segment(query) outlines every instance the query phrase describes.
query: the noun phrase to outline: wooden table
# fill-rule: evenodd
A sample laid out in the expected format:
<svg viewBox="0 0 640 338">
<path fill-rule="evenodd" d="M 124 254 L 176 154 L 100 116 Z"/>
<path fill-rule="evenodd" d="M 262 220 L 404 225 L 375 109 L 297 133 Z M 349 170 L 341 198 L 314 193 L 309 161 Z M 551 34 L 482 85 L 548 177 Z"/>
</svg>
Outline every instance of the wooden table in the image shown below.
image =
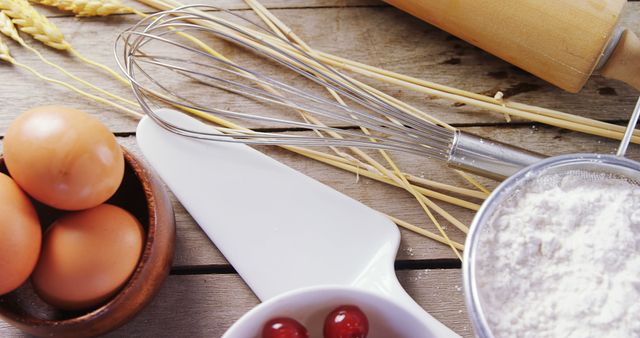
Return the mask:
<svg viewBox="0 0 640 338">
<path fill-rule="evenodd" d="M 638 93 L 622 84 L 595 75 L 579 95 L 566 93 L 435 28 L 419 21 L 381 2 L 372 0 L 263 0 L 264 4 L 288 24 L 313 47 L 379 67 L 480 93 L 494 94 L 501 90 L 507 98 L 621 124 L 628 118 Z M 257 304 L 258 300 L 179 203 L 175 202 L 177 225 L 177 248 L 171 275 L 155 300 L 130 323 L 113 332 L 110 336 L 197 337 L 218 337 L 244 313 Z M 428 312 L 463 336 L 470 337 L 472 333 L 463 300 L 460 264 L 448 247 L 402 229 L 402 241 L 396 264 L 398 276 L 406 289 Z M 572 152 L 612 152 L 617 144 L 613 141 L 518 120 L 506 123 L 503 116 L 380 84 L 379 87 L 462 129 L 551 155 Z M 89 102 L 57 86 L 44 83 L 21 69 L 2 64 L 0 70 L 2 85 L 0 92 L 0 132 L 4 132 L 11 121 L 21 112 L 31 107 L 46 104 L 62 104 L 77 107 L 94 114 L 111 128 L 123 145 L 136 152 L 135 131 L 136 121 L 107 107 Z M 278 149 L 260 148 L 274 158 L 375 208 L 435 231 L 411 196 L 404 191 L 365 179 L 356 180 L 353 175 Z M 104 18 L 75 18 L 65 13 L 42 8 L 61 29 L 72 44 L 85 55 L 116 68 L 111 45 L 117 33 L 138 20 L 133 14 Z M 64 53 L 39 47 L 49 58 L 69 68 L 82 77 L 117 93 L 131 97 L 128 89 Z M 469 185 L 439 163 L 396 154 L 395 158 L 402 167 L 426 177 L 463 186 Z M 27 51 L 11 43 L 12 53 L 17 59 L 51 75 L 59 76 Z M 640 32 L 640 2 L 629 2 L 621 21 L 634 31 Z M 209 1 L 248 15 L 253 15 L 240 0 Z M 468 225 L 474 215 L 471 211 L 455 207 L 444 207 Z M 0 321 L 0 337 L 22 337 L 22 333 Z M 464 235 L 449 225 L 450 237 L 463 242 Z M 128 4 L 144 11 L 152 11 L 132 0 Z M 638 147 L 631 147 L 631 158 L 638 158 Z M 484 180 L 490 187 L 496 183 Z"/>
</svg>

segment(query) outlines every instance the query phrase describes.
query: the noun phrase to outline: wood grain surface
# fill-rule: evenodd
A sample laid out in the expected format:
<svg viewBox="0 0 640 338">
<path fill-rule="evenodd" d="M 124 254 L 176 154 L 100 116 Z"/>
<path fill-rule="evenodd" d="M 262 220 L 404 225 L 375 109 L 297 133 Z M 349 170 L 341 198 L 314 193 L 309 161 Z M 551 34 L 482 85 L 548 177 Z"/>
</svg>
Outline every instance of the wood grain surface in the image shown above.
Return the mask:
<svg viewBox="0 0 640 338">
<path fill-rule="evenodd" d="M 628 115 L 637 95 L 635 90 L 618 82 L 594 76 L 580 94 L 566 93 L 470 45 L 391 7 L 382 6 L 291 8 L 274 10 L 274 14 L 285 19 L 288 25 L 315 48 L 401 73 L 480 93 L 494 94 L 500 89 L 508 98 L 598 119 L 620 121 Z M 25 71 L 2 63 L 0 67 L 0 78 L 14 79 L 0 94 L 0 102 L 6 102 L 1 109 L 0 132 L 25 107 L 52 103 L 63 97 L 67 104 L 81 107 L 101 117 L 114 132 L 125 133 L 135 131 L 135 120 L 125 118 L 119 113 L 69 93 L 66 89 L 39 81 Z M 56 17 L 51 20 L 61 28 L 67 38 L 82 54 L 116 69 L 116 64 L 112 49 L 114 41 L 119 32 L 134 24 L 139 18 L 133 15 L 121 15 L 107 18 L 88 18 Z M 469 125 L 481 123 L 500 123 L 505 120 L 501 115 L 403 90 L 394 86 L 379 83 L 378 87 L 450 123 Z M 70 69 L 79 76 L 124 97 L 132 98 L 129 89 L 101 72 L 80 62 L 66 53 L 46 51 L 45 55 L 53 61 Z M 11 43 L 11 51 L 18 60 L 42 70 L 46 74 L 58 76 L 55 72 L 42 65 L 32 53 Z M 623 24 L 635 31 L 640 31 L 640 20 L 632 20 L 640 15 L 640 3 L 633 2 L 628 4 L 621 20 Z M 211 104 L 243 109 L 248 107 L 233 105 L 234 101 L 228 96 L 215 98 Z M 240 12 L 252 18 L 251 11 Z M 47 95 L 35 95 L 39 92 Z"/>
<path fill-rule="evenodd" d="M 263 0 L 263 4 L 270 8 L 314 48 L 398 72 L 473 91 L 492 95 L 499 90 L 515 100 L 622 124 L 628 117 L 639 93 L 625 85 L 595 75 L 579 95 L 566 93 L 382 2 L 371 0 Z M 174 199 L 178 231 L 177 246 L 172 274 L 153 303 L 131 322 L 109 336 L 115 337 L 218 337 L 240 316 L 259 302 L 181 205 Z M 468 131 L 550 155 L 577 152 L 614 152 L 617 142 L 522 121 L 506 123 L 503 116 L 411 92 L 392 86 L 371 82 L 395 96 Z M 397 260 L 398 275 L 404 287 L 430 313 L 464 337 L 472 336 L 463 301 L 460 265 L 449 248 L 402 229 L 402 240 Z M 93 114 L 111 128 L 122 144 L 135 153 L 139 153 L 135 141 L 136 121 L 106 107 L 92 103 L 59 87 L 41 81 L 19 68 L 0 64 L 0 78 L 4 80 L 0 92 L 0 136 L 19 113 L 31 107 L 46 104 L 64 104 L 80 108 Z M 413 198 L 404 191 L 309 160 L 278 148 L 258 148 L 278 160 L 372 207 L 433 231 L 435 230 Z M 119 32 L 140 19 L 133 15 L 122 15 L 106 18 L 75 18 L 57 10 L 42 9 L 62 30 L 70 42 L 85 55 L 115 68 L 112 43 Z M 63 52 L 52 52 L 27 39 L 53 61 L 66 67 L 85 79 L 131 99 L 130 89 Z M 467 183 L 441 163 L 401 154 L 392 154 L 399 165 L 416 175 L 469 188 Z M 47 74 L 60 78 L 59 74 L 44 65 L 30 52 L 10 43 L 12 54 L 19 60 Z M 640 2 L 629 2 L 625 10 L 621 23 L 640 33 Z M 241 0 L 221 0 L 214 4 L 253 17 Z M 468 225 L 473 217 L 473 211 L 438 203 Z M 23 337 L 22 333 L 0 321 L 0 337 Z M 450 225 L 445 224 L 452 238 L 462 242 L 464 235 Z M 211 104 L 232 104 L 233 98 L 219 97 Z M 640 159 L 638 146 L 631 146 L 630 158 Z M 152 10 L 132 0 L 128 4 L 147 12 Z M 491 188 L 496 182 L 480 179 Z M 185 3 L 202 3 L 196 0 L 190 0 Z M 270 127 L 263 123 L 253 127 Z"/>
</svg>

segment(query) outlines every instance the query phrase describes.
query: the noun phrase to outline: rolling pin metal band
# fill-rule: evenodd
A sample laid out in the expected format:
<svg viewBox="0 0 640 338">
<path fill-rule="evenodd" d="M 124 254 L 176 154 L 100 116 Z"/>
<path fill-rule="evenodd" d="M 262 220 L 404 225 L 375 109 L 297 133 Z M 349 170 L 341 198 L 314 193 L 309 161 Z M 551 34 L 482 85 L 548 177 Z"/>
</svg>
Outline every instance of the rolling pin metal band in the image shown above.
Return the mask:
<svg viewBox="0 0 640 338">
<path fill-rule="evenodd" d="M 609 59 L 613 53 L 617 46 L 623 33 L 624 29 L 620 27 L 616 28 L 609 41 L 603 50 L 602 55 L 599 59 L 597 64 L 594 70 L 599 70 L 603 68 L 605 64 L 609 61 Z"/>
<path fill-rule="evenodd" d="M 620 80 L 632 86 L 640 91 L 640 40 L 632 31 L 626 30 L 622 34 L 617 45 L 611 54 L 608 60 L 601 70 L 601 74 L 608 78 Z"/>
</svg>

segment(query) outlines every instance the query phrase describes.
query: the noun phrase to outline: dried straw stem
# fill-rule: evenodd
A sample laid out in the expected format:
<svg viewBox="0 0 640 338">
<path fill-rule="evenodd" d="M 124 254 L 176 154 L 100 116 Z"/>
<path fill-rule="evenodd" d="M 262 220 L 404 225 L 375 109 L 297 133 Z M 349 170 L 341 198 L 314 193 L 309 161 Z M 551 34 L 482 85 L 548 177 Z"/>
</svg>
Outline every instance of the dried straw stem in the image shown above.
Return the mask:
<svg viewBox="0 0 640 338">
<path fill-rule="evenodd" d="M 107 66 L 92 60 L 86 57 L 74 48 L 69 46 L 68 50 L 76 57 L 82 61 L 86 63 L 102 70 L 126 86 L 130 85 L 129 81 L 119 74 Z"/>
<path fill-rule="evenodd" d="M 396 171 L 397 175 L 393 175 L 392 173 L 388 173 L 388 170 L 366 156 L 362 156 L 362 153 L 355 150 L 361 157 L 363 157 L 377 169 L 383 172 L 387 171 L 386 176 L 396 183 L 399 186 L 405 187 L 409 191 L 416 197 L 423 208 L 426 211 L 430 218 L 443 234 L 446 239 L 446 235 L 437 221 L 433 216 L 427 207 L 427 204 L 463 231 L 468 231 L 467 227 L 453 217 L 441 208 L 436 205 L 426 197 L 417 193 L 410 183 L 406 179 L 403 175 L 399 173 L 399 170 L 386 155 L 386 159 L 394 166 L 394 171 Z M 300 65 L 304 66 L 315 63 L 314 59 L 308 59 Z M 244 39 L 245 42 L 252 44 L 252 40 Z M 278 23 L 275 22 L 271 27 L 278 27 Z M 254 44 L 255 47 L 259 48 L 262 46 Z M 354 90 L 359 90 L 359 88 L 351 88 Z M 371 91 L 375 90 L 371 88 L 367 87 Z M 350 84 L 345 84 L 346 86 L 350 86 Z M 362 84 L 363 87 L 367 85 Z M 457 249 L 453 248 L 455 252 Z M 335 79 L 339 81 L 341 79 Z M 385 94 L 379 93 L 381 95 Z"/>
<path fill-rule="evenodd" d="M 413 84 L 421 87 L 428 88 L 468 98 L 498 106 L 502 106 L 513 109 L 499 112 L 531 119 L 532 115 L 517 115 L 521 112 L 526 112 L 549 117 L 560 120 L 578 123 L 606 130 L 617 132 L 624 133 L 625 127 L 612 124 L 559 111 L 506 100 L 470 92 L 424 80 L 400 74 L 326 53 L 318 51 L 320 59 L 337 67 L 350 70 L 369 77 L 374 78 L 387 82 L 391 79 L 400 80 L 391 82 L 400 85 L 410 89 L 415 90 L 416 87 L 407 87 L 407 84 Z M 640 136 L 640 131 L 636 131 L 636 135 Z M 487 106 L 480 106 L 493 111 Z M 455 97 L 444 97 L 455 100 Z M 538 122 L 544 122 L 542 121 L 532 120 Z M 467 102 L 456 101 L 463 103 Z"/>
<path fill-rule="evenodd" d="M 222 25 L 230 25 L 235 28 L 257 38 L 266 40 L 296 54 L 302 61 L 296 65 L 313 73 L 313 67 L 324 67 L 324 64 L 319 64 L 316 60 L 301 54 L 300 51 L 279 39 L 267 34 L 241 26 L 220 18 L 196 9 L 189 9 L 193 12 L 205 17 L 209 18 L 214 22 L 204 22 L 201 20 L 190 20 L 197 24 L 207 25 L 224 32 L 249 45 L 268 54 L 274 53 L 261 44 L 238 34 L 236 31 L 229 29 Z M 382 101 L 397 109 L 422 120 L 427 123 L 435 124 L 451 130 L 457 129 L 442 121 L 425 113 L 414 107 L 368 85 L 342 74 L 342 77 L 334 74 L 327 74 L 332 79 L 353 91 L 362 92 L 362 90 L 375 96 Z M 281 36 L 285 35 L 295 40 L 301 47 L 306 49 L 312 55 L 317 52 L 310 48 L 287 27 L 264 8 L 254 1 L 249 4 L 257 11 L 262 12 L 261 18 L 272 21 L 269 25 L 281 31 L 277 34 Z M 162 9 L 183 6 L 179 2 L 172 0 L 138 0 L 144 3 Z M 469 176 L 462 176 L 467 180 L 469 180 Z M 312 120 L 306 115 L 305 120 Z M 337 95 L 333 95 L 336 99 L 340 100 Z M 478 182 L 469 181 L 474 185 Z M 346 82 L 344 78 L 350 79 Z"/>
<path fill-rule="evenodd" d="M 81 83 L 90 88 L 102 94 L 129 105 L 135 107 L 139 107 L 138 103 L 127 99 L 96 86 L 71 73 L 62 67 L 52 62 L 45 58 L 42 54 L 32 47 L 25 44 L 24 47 L 28 49 L 35 54 L 46 64 L 58 70 L 70 78 Z"/>
<path fill-rule="evenodd" d="M 451 247 L 456 255 L 461 258 L 456 248 L 449 239 L 446 233 L 431 212 L 429 208 L 433 209 L 465 233 L 468 232 L 468 228 L 451 215 L 445 211 L 423 195 L 417 192 L 415 188 L 406 178 L 401 172 L 395 163 L 383 149 L 380 152 L 387 162 L 393 168 L 393 173 L 361 151 L 357 147 L 354 151 L 377 169 L 398 186 L 402 187 L 414 196 L 418 201 L 431 220 Z M 250 0 L 244 0 L 260 17 L 277 34 L 282 37 L 288 39 L 302 47 L 304 50 L 314 56 L 314 53 L 308 45 L 293 33 L 293 31 L 282 22 L 270 13 L 266 8 L 256 1 Z M 344 101 L 331 89 L 327 88 L 340 104 L 345 105 Z M 365 134 L 370 135 L 367 129 L 361 128 Z M 337 134 L 332 136 L 338 138 L 343 138 Z"/>
<path fill-rule="evenodd" d="M 205 12 L 194 9 L 189 10 L 210 19 L 214 22 L 205 22 L 195 19 L 186 21 L 192 21 L 197 24 L 206 25 L 219 30 L 239 40 L 268 54 L 273 54 L 273 51 L 266 49 L 263 45 L 239 35 L 238 32 L 229 29 L 220 24 L 230 25 L 237 29 L 257 38 L 266 40 L 296 54 L 304 62 L 295 64 L 312 72 L 311 67 L 324 67 L 324 64 L 320 64 L 315 60 L 300 54 L 300 51 L 294 48 L 287 43 L 272 35 L 257 31 L 228 21 Z M 394 107 L 427 123 L 435 124 L 451 130 L 455 130 L 455 128 L 440 120 L 423 112 L 418 109 L 377 90 L 366 84 L 350 79 L 358 86 L 362 87 L 366 91 L 372 94 L 377 95 L 380 100 Z M 138 0 L 138 1 L 156 8 L 163 9 L 170 9 L 174 7 L 182 6 L 182 4 L 173 0 Z M 343 79 L 334 74 L 328 74 L 329 78 L 338 82 L 343 83 L 345 87 L 355 91 L 360 91 L 360 88 L 354 88 L 350 83 L 344 83 Z"/>
<path fill-rule="evenodd" d="M 443 237 L 426 230 L 411 224 L 395 217 L 388 215 L 384 215 L 399 226 L 411 231 L 422 235 L 426 237 L 434 240 L 439 242 L 443 244 L 447 244 L 451 243 L 456 249 L 460 250 L 464 250 L 464 245 L 461 244 L 452 240 L 446 241 L 448 240 Z"/>
<path fill-rule="evenodd" d="M 414 176 L 403 173 L 403 175 L 407 176 L 409 179 L 426 185 L 464 195 L 477 198 L 485 198 L 486 194 L 472 190 L 452 186 L 428 180 L 421 179 Z M 194 37 L 179 31 L 177 34 L 181 35 L 197 45 L 209 53 L 226 61 L 232 61 L 212 49 L 202 42 Z M 467 207 L 472 209 L 477 208 L 477 205 L 461 200 L 453 198 L 454 204 Z M 438 196 L 444 198 L 446 195 L 429 190 L 431 196 Z M 228 126 L 229 122 L 222 119 L 215 119 L 219 124 Z M 234 125 L 239 130 L 243 130 L 247 132 L 251 130 Z M 210 120 L 212 117 L 205 115 L 200 117 Z M 354 163 L 349 163 L 354 168 L 358 168 L 352 164 Z M 324 153 L 315 153 L 316 156 Z M 139 14 L 142 16 L 147 16 L 144 14 Z M 372 177 L 377 175 L 372 173 Z M 357 170 L 353 170 L 353 172 L 357 172 Z M 426 194 L 427 189 L 425 189 Z"/>
<path fill-rule="evenodd" d="M 484 95 L 474 93 L 395 73 L 319 51 L 315 51 L 319 57 L 320 61 L 379 80 L 399 85 L 412 90 L 481 108 L 486 110 L 523 118 L 532 121 L 594 135 L 620 140 L 624 133 L 624 127 L 558 111 L 524 104 L 512 101 L 498 99 Z M 243 26 L 242 29 L 292 52 L 297 51 L 281 41 L 263 33 Z M 170 0 L 161 1 L 157 0 L 137 0 L 160 9 L 168 9 L 181 4 L 176 1 Z M 632 139 L 633 143 L 640 143 L 640 131 L 636 131 Z M 207 15 L 226 24 L 233 24 L 227 21 Z"/>
<path fill-rule="evenodd" d="M 333 66 L 388 83 L 400 86 L 424 94 L 431 95 L 491 111 L 506 114 L 549 125 L 593 135 L 614 139 L 621 139 L 624 133 L 624 127 L 583 117 L 552 110 L 510 101 L 497 101 L 493 98 L 486 96 L 482 100 L 474 98 L 479 94 L 464 96 L 449 92 L 444 92 L 429 86 L 430 83 L 422 80 L 414 79 L 410 82 L 405 79 L 409 77 L 398 74 L 394 77 L 388 76 L 390 72 L 379 69 L 375 72 L 369 69 L 376 68 L 352 61 L 344 62 L 345 59 L 321 53 L 320 60 Z M 640 132 L 636 131 L 632 140 L 636 143 L 640 143 Z"/>
</svg>

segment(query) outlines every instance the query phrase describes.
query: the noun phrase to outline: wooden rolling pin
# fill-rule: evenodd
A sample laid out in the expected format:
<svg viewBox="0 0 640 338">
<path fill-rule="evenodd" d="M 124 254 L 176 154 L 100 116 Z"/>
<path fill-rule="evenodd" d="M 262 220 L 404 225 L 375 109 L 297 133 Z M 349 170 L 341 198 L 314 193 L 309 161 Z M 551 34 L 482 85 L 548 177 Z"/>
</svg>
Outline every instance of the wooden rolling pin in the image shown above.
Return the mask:
<svg viewBox="0 0 640 338">
<path fill-rule="evenodd" d="M 640 90 L 640 41 L 634 33 L 628 30 L 616 29 L 616 24 L 626 0 L 416 0 L 385 0 L 389 3 L 527 71 L 559 87 L 571 92 L 579 92 L 595 69 L 599 69 L 603 76 L 623 81 Z"/>
</svg>

